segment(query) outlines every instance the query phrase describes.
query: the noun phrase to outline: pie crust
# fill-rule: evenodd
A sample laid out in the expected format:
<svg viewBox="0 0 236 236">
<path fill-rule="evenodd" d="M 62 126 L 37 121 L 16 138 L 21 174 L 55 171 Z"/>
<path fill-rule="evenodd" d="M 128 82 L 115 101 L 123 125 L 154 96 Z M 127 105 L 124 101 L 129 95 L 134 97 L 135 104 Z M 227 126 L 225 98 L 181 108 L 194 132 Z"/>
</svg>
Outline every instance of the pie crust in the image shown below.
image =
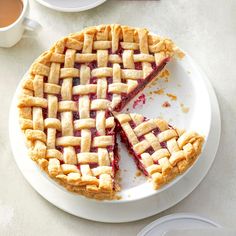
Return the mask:
<svg viewBox="0 0 236 236">
<path fill-rule="evenodd" d="M 182 55 L 179 50 L 170 39 L 160 37 L 152 34 L 146 29 L 117 25 L 102 25 L 94 27 L 90 27 L 61 39 L 48 51 L 42 54 L 32 65 L 29 71 L 28 77 L 22 84 L 18 102 L 20 126 L 25 135 L 30 157 L 52 178 L 71 191 L 96 199 L 112 199 L 116 190 L 116 183 L 115 178 L 118 168 L 119 155 L 117 151 L 116 136 L 116 122 L 110 111 L 121 111 L 126 104 L 151 81 L 152 81 L 172 57 Z"/>
<path fill-rule="evenodd" d="M 204 138 L 195 132 L 191 131 L 186 131 L 175 128 L 171 126 L 163 119 L 149 119 L 139 114 L 130 113 L 132 114 L 117 114 L 116 118 L 119 123 L 120 136 L 122 141 L 126 146 L 131 155 L 133 156 L 138 168 L 147 176 L 151 179 L 154 189 L 157 189 L 188 169 L 195 161 L 201 152 Z"/>
</svg>

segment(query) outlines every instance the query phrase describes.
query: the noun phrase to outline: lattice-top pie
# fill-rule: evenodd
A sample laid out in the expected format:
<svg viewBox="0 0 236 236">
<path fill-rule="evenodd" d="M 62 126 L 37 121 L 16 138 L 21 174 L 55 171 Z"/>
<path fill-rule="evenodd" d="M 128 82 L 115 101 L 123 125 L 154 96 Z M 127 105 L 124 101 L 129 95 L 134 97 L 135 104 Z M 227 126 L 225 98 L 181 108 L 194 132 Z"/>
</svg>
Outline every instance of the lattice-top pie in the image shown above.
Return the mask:
<svg viewBox="0 0 236 236">
<path fill-rule="evenodd" d="M 33 64 L 30 69 L 28 78 L 23 83 L 18 102 L 20 121 L 20 125 L 26 137 L 30 157 L 34 160 L 53 178 L 70 190 L 91 198 L 104 199 L 109 199 L 113 197 L 115 190 L 115 176 L 118 169 L 118 158 L 116 139 L 116 122 L 110 111 L 119 111 L 158 74 L 172 57 L 181 53 L 171 40 L 151 34 L 145 29 L 116 25 L 103 25 L 95 27 L 90 27 L 78 33 L 73 34 L 58 41 L 51 49 L 40 56 Z"/>
<path fill-rule="evenodd" d="M 119 114 L 115 116 L 118 121 L 121 139 L 126 145 L 129 152 L 133 156 L 138 168 L 146 175 L 150 177 L 155 189 L 168 182 L 179 174 L 183 173 L 188 167 L 192 165 L 201 152 L 204 138 L 195 132 L 187 132 L 170 126 L 165 120 L 159 119 L 149 119 L 139 114 Z"/>
</svg>

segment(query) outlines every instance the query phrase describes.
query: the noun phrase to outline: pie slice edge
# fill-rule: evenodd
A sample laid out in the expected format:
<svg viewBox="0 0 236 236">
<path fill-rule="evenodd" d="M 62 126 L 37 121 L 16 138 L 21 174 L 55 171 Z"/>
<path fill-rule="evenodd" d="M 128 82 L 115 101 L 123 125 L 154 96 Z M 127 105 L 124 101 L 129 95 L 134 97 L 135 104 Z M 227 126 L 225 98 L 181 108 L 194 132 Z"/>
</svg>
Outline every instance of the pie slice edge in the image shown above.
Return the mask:
<svg viewBox="0 0 236 236">
<path fill-rule="evenodd" d="M 130 154 L 132 155 L 137 166 L 145 175 L 152 180 L 154 190 L 159 188 L 187 170 L 195 161 L 201 153 L 204 141 L 204 137 L 193 131 L 186 131 L 175 128 L 168 124 L 168 122 L 162 119 L 149 119 L 139 114 L 132 113 L 128 114 L 115 114 L 116 119 L 118 122 L 120 132 L 121 140 L 126 146 Z"/>
</svg>

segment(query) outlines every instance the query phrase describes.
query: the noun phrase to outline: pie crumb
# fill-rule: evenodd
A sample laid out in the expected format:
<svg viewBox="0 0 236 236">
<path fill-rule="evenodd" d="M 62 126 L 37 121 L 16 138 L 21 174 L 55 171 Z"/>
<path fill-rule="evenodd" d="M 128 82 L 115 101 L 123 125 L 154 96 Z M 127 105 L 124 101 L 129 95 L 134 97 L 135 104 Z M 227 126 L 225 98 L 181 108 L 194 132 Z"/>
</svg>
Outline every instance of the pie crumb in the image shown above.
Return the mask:
<svg viewBox="0 0 236 236">
<path fill-rule="evenodd" d="M 117 200 L 121 200 L 122 198 L 123 197 L 119 195 L 115 195 L 114 199 Z"/>
<path fill-rule="evenodd" d="M 162 71 L 160 75 L 160 78 L 166 78 L 170 76 L 170 72 L 166 69 Z"/>
<path fill-rule="evenodd" d="M 165 94 L 173 101 L 176 101 L 177 100 L 177 96 L 173 94 L 169 93 Z"/>
<path fill-rule="evenodd" d="M 136 175 L 137 177 L 141 176 L 141 171 L 139 170 L 136 171 Z"/>
<path fill-rule="evenodd" d="M 157 89 L 159 90 L 154 90 L 153 93 L 156 94 L 160 95 L 164 94 L 164 90 L 162 89 Z"/>
<path fill-rule="evenodd" d="M 176 54 L 179 59 L 183 59 L 185 57 L 185 53 L 183 52 L 179 49 L 178 49 Z"/>
<path fill-rule="evenodd" d="M 162 105 L 162 107 L 166 108 L 171 106 L 171 104 L 167 101 L 165 101 Z"/>
<path fill-rule="evenodd" d="M 164 79 L 166 83 L 167 81 L 168 83 L 168 77 L 170 76 L 170 72 L 166 69 L 162 71 L 161 71 L 159 75 L 152 81 L 146 86 L 149 88 L 150 88 L 156 85 L 157 85 L 157 80 L 162 79 Z"/>
<path fill-rule="evenodd" d="M 186 107 L 183 103 L 180 103 L 180 106 L 183 113 L 188 113 L 190 109 L 191 108 Z"/>
</svg>

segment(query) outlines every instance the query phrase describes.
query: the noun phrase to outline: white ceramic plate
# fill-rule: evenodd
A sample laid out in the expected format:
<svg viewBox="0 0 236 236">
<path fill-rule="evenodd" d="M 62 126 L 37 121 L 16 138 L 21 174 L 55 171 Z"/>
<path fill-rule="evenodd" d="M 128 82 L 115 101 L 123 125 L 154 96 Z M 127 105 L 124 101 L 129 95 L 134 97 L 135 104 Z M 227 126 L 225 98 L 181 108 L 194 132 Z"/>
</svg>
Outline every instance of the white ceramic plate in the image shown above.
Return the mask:
<svg viewBox="0 0 236 236">
<path fill-rule="evenodd" d="M 162 188 L 158 191 L 154 191 L 149 183 L 142 177 L 136 177 L 136 167 L 133 161 L 129 156 L 124 146 L 120 145 L 121 153 L 121 160 L 120 165 L 122 177 L 121 185 L 122 187 L 121 195 L 122 199 L 118 201 L 105 201 L 101 202 L 84 198 L 75 194 L 68 192 L 48 178 L 45 174 L 41 172 L 34 162 L 29 159 L 22 135 L 18 123 L 18 116 L 16 106 L 16 96 L 14 97 L 10 113 L 10 138 L 15 159 L 20 169 L 25 177 L 34 188 L 37 191 L 45 198 L 53 204 L 66 211 L 77 216 L 97 221 L 110 222 L 124 222 L 136 220 L 150 216 L 160 212 L 170 207 L 178 202 L 188 195 L 200 182 L 206 174 L 214 160 L 218 145 L 220 134 L 220 117 L 218 105 L 214 92 L 209 82 L 205 76 L 194 63 L 188 55 L 183 60 L 171 62 L 168 66 L 169 72 L 175 76 L 170 76 L 168 83 L 163 80 L 159 81 L 153 88 L 144 90 L 146 94 L 159 88 L 163 88 L 165 92 L 177 95 L 177 101 L 171 101 L 171 107 L 167 108 L 162 108 L 163 101 L 170 100 L 167 96 L 154 95 L 151 101 L 149 95 L 146 95 L 147 100 L 145 106 L 140 106 L 135 109 L 132 108 L 133 102 L 130 103 L 129 112 L 138 112 L 149 117 L 154 117 L 161 116 L 170 121 L 171 124 L 187 129 L 196 130 L 201 134 L 205 135 L 206 141 L 203 152 L 199 159 L 187 172 Z M 182 113 L 180 106 L 180 102 L 190 109 L 188 113 Z"/>
<path fill-rule="evenodd" d="M 166 232 L 172 232 L 170 231 L 175 230 L 206 229 L 211 229 L 222 228 L 222 226 L 216 223 L 211 220 L 197 215 L 187 213 L 176 213 L 178 214 L 174 214 L 168 215 L 156 220 L 148 225 L 140 232 L 139 232 L 137 236 L 164 236 Z"/>
<path fill-rule="evenodd" d="M 105 2 L 107 0 L 37 0 L 39 3 L 51 9 L 63 12 L 77 12 L 84 11 L 89 9 L 94 8 L 101 4 Z"/>
</svg>

